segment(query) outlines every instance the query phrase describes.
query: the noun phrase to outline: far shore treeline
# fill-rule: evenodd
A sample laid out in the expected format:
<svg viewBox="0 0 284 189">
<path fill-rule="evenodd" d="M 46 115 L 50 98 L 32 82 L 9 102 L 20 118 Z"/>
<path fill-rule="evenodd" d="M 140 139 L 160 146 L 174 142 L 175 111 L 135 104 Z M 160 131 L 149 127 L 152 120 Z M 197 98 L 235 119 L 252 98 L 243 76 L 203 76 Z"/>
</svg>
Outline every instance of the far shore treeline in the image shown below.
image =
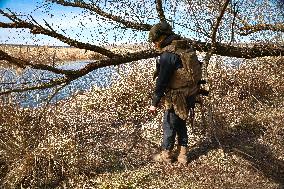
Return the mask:
<svg viewBox="0 0 284 189">
<path fill-rule="evenodd" d="M 57 62 L 65 61 L 82 60 L 99 60 L 105 57 L 99 53 L 83 49 L 67 46 L 59 46 L 37 45 L 5 44 L 0 44 L 0 49 L 15 57 L 36 63 L 42 63 L 51 65 Z M 131 52 L 143 49 L 148 48 L 148 45 L 142 43 L 140 44 L 120 44 L 122 45 L 110 44 L 106 45 L 105 48 L 109 49 L 114 52 L 124 53 Z M 5 66 L 4 62 L 0 60 L 0 66 Z"/>
</svg>

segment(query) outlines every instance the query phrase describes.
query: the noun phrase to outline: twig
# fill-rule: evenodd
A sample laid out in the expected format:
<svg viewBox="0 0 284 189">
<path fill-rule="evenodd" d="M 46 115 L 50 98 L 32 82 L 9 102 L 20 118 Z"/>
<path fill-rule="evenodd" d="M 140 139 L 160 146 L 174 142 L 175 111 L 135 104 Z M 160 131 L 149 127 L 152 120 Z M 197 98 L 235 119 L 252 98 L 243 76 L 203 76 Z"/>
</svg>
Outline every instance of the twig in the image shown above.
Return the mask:
<svg viewBox="0 0 284 189">
<path fill-rule="evenodd" d="M 235 17 L 242 23 L 240 24 L 243 24 L 245 26 L 249 25 L 247 21 L 243 18 L 241 18 L 237 13 Z M 234 15 L 235 14 L 234 10 L 233 12 L 231 8 L 227 8 L 227 12 L 228 12 Z"/>
<path fill-rule="evenodd" d="M 41 121 L 44 116 L 45 114 L 46 116 L 46 111 L 51 101 L 59 91 L 69 84 L 70 83 L 66 83 L 64 84 L 55 90 L 54 93 L 50 96 L 45 105 L 43 109 L 41 114 L 40 115 L 38 123 L 39 125 Z"/>
<path fill-rule="evenodd" d="M 234 30 L 235 20 L 238 13 L 238 9 L 236 10 L 237 3 L 236 2 L 233 6 L 233 20 L 231 26 L 231 39 L 229 45 L 231 45 L 232 41 L 233 43 L 235 39 L 234 38 Z"/>
<path fill-rule="evenodd" d="M 12 10 L 8 8 L 7 10 L 12 14 L 5 13 L 3 10 L 0 9 L 0 13 L 4 16 L 11 20 L 11 21 L 16 22 L 20 20 L 16 17 L 16 15 L 11 11 Z"/>
<path fill-rule="evenodd" d="M 283 23 L 267 24 L 261 24 L 251 25 L 243 18 L 242 18 L 238 15 L 237 14 L 238 11 L 233 11 L 230 9 L 226 10 L 233 15 L 235 19 L 236 18 L 244 25 L 238 29 L 242 32 L 239 32 L 239 34 L 244 36 L 257 32 L 262 31 L 266 31 L 268 30 L 278 32 L 276 31 L 283 32 L 284 32 L 284 25 Z M 236 4 L 235 2 L 234 6 L 235 8 L 235 4 Z"/>
<path fill-rule="evenodd" d="M 25 85 L 30 84 L 36 82 L 51 81 L 51 79 L 39 79 L 37 80 L 28 82 L 28 81 L 20 83 L 16 82 L 4 82 L 0 83 L 0 85 L 16 85 L 14 84 Z"/>
<path fill-rule="evenodd" d="M 56 32 L 55 31 L 48 23 L 45 19 L 43 19 L 45 23 L 45 24 L 52 32 Z"/>
<path fill-rule="evenodd" d="M 236 148 L 233 148 L 232 150 L 238 153 L 239 153 L 244 156 L 248 157 L 252 159 L 258 163 L 260 163 L 260 161 L 256 159 L 252 156 L 245 152 Z M 249 163 L 256 171 L 260 171 L 259 168 L 255 167 L 252 163 L 249 162 Z"/>
<path fill-rule="evenodd" d="M 263 105 L 255 96 L 251 94 L 251 95 L 261 106 L 262 108 L 263 106 Z"/>
</svg>

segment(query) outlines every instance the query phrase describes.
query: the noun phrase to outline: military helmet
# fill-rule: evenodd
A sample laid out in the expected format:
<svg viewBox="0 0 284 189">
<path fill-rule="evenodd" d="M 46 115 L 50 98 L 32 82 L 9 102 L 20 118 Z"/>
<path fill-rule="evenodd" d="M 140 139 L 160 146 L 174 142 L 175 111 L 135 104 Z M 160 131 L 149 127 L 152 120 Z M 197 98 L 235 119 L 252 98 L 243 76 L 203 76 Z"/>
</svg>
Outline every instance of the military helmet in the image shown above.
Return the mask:
<svg viewBox="0 0 284 189">
<path fill-rule="evenodd" d="M 173 34 L 172 28 L 171 25 L 164 21 L 154 25 L 150 30 L 149 35 L 149 41 L 152 42 L 156 42 L 162 35 L 166 35 L 167 36 Z"/>
</svg>

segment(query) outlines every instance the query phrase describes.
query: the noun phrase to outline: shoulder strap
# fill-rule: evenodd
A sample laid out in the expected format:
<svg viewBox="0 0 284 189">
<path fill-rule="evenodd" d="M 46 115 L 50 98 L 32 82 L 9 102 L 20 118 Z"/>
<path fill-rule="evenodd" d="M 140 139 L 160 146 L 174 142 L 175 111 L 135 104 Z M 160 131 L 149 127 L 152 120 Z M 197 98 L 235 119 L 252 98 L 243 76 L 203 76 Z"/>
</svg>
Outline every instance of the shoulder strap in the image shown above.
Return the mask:
<svg viewBox="0 0 284 189">
<path fill-rule="evenodd" d="M 162 49 L 162 52 L 166 51 L 171 52 L 175 52 L 179 50 L 181 50 L 194 51 L 194 50 L 187 40 L 173 40 L 171 44 L 167 46 Z"/>
</svg>

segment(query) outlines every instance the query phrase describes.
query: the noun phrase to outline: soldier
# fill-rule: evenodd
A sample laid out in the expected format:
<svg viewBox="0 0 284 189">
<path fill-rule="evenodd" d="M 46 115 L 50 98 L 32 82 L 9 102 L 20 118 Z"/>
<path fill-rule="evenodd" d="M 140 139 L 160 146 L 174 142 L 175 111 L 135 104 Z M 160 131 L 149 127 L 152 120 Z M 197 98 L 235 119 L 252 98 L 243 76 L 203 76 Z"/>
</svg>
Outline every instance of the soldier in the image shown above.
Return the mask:
<svg viewBox="0 0 284 189">
<path fill-rule="evenodd" d="M 174 158 L 173 151 L 176 135 L 177 137 L 177 159 L 179 163 L 187 164 L 187 159 L 188 137 L 186 123 L 187 118 L 190 110 L 193 110 L 195 103 L 195 99 L 199 89 L 199 82 L 201 78 L 201 65 L 197 58 L 196 53 L 191 47 L 186 40 L 180 39 L 182 38 L 174 33 L 171 26 L 166 22 L 161 22 L 152 27 L 149 33 L 149 40 L 154 44 L 156 49 L 161 52 L 160 58 L 157 62 L 157 68 L 156 73 L 157 77 L 156 81 L 156 85 L 153 97 L 152 104 L 149 109 L 150 113 L 155 113 L 158 105 L 162 97 L 164 97 L 166 110 L 164 115 L 163 126 L 163 132 L 162 151 L 154 156 L 153 159 L 160 162 L 172 162 Z"/>
</svg>

